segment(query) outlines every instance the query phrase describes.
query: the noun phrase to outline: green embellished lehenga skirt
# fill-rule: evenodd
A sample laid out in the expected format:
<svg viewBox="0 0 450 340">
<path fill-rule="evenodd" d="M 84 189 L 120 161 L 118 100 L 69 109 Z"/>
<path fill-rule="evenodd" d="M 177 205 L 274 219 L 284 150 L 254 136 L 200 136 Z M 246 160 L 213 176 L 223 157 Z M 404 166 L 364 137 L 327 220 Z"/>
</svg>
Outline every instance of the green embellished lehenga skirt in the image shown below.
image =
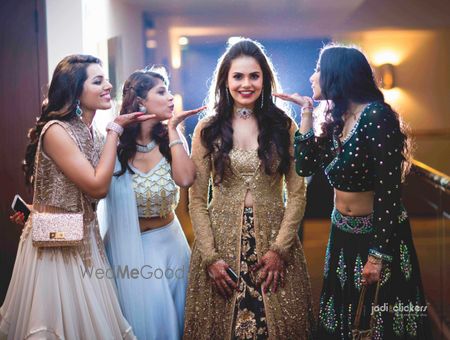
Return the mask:
<svg viewBox="0 0 450 340">
<path fill-rule="evenodd" d="M 405 210 L 399 217 L 399 223 L 391 239 L 393 252 L 391 262 L 383 264 L 377 305 L 373 306 L 376 284 L 370 285 L 367 290 L 359 329 L 369 329 L 372 310 L 374 319 L 372 339 L 432 339 L 431 331 L 416 253 L 413 244 L 409 222 Z M 351 331 L 355 316 L 361 289 L 362 270 L 367 260 L 371 237 L 373 231 L 372 222 L 373 215 L 358 217 L 344 216 L 334 208 L 332 215 L 332 225 L 326 252 L 324 270 L 324 279 L 320 302 L 319 323 L 317 338 L 322 340 L 329 339 L 351 339 Z"/>
</svg>

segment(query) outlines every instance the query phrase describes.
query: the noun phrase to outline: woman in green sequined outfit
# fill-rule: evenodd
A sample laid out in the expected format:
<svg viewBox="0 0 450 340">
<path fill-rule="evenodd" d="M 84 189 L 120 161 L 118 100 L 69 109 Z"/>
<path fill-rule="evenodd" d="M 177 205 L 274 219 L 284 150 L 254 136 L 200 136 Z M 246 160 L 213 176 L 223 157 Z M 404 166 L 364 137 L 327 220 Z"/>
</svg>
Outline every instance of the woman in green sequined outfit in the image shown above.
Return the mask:
<svg viewBox="0 0 450 340">
<path fill-rule="evenodd" d="M 313 90 L 313 98 L 294 95 L 278 94 L 280 98 L 292 101 L 302 106 L 301 126 L 295 137 L 296 171 L 301 176 L 310 176 L 323 167 L 335 194 L 335 207 L 332 214 L 332 225 L 325 259 L 324 280 L 320 303 L 318 339 L 349 339 L 362 286 L 367 284 L 367 292 L 359 329 L 368 329 L 372 311 L 371 306 L 378 280 L 380 287 L 377 307 L 373 310 L 374 323 L 372 329 L 372 339 L 432 339 L 417 258 L 413 243 L 407 214 L 401 202 L 400 186 L 409 164 L 408 138 L 402 131 L 398 114 L 384 101 L 383 94 L 376 86 L 370 66 L 363 54 L 357 49 L 332 45 L 324 48 L 321 52 L 317 67 L 310 79 Z M 325 118 L 319 137 L 314 135 L 312 110 L 313 100 L 324 100 Z M 402 307 L 414 305 L 414 311 Z"/>
</svg>

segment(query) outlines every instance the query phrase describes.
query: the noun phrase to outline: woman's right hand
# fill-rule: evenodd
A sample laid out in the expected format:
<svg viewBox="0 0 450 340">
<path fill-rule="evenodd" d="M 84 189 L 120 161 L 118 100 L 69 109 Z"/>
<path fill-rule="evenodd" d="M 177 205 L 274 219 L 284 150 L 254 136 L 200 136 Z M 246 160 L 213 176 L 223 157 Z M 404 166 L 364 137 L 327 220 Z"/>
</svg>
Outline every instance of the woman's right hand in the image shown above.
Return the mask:
<svg viewBox="0 0 450 340">
<path fill-rule="evenodd" d="M 300 94 L 296 93 L 291 94 L 279 93 L 273 93 L 274 96 L 283 100 L 292 102 L 302 107 L 303 108 L 313 108 L 313 100 L 311 97 L 305 96 L 301 96 Z"/>
<path fill-rule="evenodd" d="M 130 124 L 145 121 L 149 119 L 155 118 L 157 116 L 154 114 L 146 114 L 142 112 L 133 112 L 133 113 L 118 115 L 114 120 L 114 122 L 124 128 L 125 127 Z"/>
<path fill-rule="evenodd" d="M 207 268 L 208 272 L 213 284 L 217 289 L 222 296 L 226 299 L 231 297 L 233 293 L 231 289 L 237 289 L 238 287 L 237 285 L 231 278 L 227 273 L 226 270 L 229 266 L 224 260 L 218 260 L 212 264 Z"/>
</svg>

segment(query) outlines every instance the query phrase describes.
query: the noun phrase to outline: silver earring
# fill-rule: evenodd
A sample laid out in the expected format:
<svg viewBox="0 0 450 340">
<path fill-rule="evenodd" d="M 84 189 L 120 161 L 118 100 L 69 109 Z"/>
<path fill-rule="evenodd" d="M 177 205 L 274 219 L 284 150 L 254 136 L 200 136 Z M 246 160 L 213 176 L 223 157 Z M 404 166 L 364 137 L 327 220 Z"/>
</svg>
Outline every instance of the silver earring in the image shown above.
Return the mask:
<svg viewBox="0 0 450 340">
<path fill-rule="evenodd" d="M 262 110 L 264 103 L 264 89 L 261 93 L 261 100 L 260 107 Z"/>
<path fill-rule="evenodd" d="M 231 106 L 231 102 L 230 98 L 229 91 L 228 87 L 226 87 L 226 92 L 225 90 L 226 94 L 227 102 L 229 106 Z"/>
<path fill-rule="evenodd" d="M 139 105 L 139 112 L 146 113 L 147 111 L 146 107 L 142 105 Z"/>
<path fill-rule="evenodd" d="M 80 106 L 80 100 L 77 100 L 76 103 L 76 108 L 75 112 L 79 118 L 80 117 L 81 117 L 83 113 L 83 112 Z"/>
</svg>

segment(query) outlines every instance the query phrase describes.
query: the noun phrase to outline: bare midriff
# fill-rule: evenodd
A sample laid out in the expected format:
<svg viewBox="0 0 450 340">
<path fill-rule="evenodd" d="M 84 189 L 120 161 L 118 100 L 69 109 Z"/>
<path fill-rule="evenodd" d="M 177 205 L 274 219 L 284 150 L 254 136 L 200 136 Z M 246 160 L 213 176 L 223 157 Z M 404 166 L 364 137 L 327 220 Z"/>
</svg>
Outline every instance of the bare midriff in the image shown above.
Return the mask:
<svg viewBox="0 0 450 340">
<path fill-rule="evenodd" d="M 141 232 L 144 232 L 150 230 L 159 228 L 164 226 L 168 224 L 174 220 L 174 215 L 173 211 L 166 216 L 162 217 L 139 218 L 139 223 Z"/>
<path fill-rule="evenodd" d="M 373 191 L 359 192 L 347 192 L 334 189 L 334 203 L 337 210 L 344 215 L 351 216 L 367 216 L 373 212 L 373 205 L 374 193 Z"/>
</svg>

